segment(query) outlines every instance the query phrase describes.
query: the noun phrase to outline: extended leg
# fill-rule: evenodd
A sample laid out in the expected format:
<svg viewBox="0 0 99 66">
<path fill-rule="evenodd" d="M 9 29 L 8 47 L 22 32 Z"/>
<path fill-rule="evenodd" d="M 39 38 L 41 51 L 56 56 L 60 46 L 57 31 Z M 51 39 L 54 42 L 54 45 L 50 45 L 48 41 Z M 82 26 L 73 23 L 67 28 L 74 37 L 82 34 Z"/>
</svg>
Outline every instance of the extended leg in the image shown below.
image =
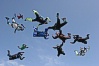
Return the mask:
<svg viewBox="0 0 99 66">
<path fill-rule="evenodd" d="M 11 51 L 7 50 L 8 52 L 7 56 L 11 57 L 10 52 Z"/>
<path fill-rule="evenodd" d="M 45 19 L 47 22 L 47 19 L 50 23 L 51 21 L 49 17 L 45 17 L 47 18 Z"/>
<path fill-rule="evenodd" d="M 79 52 L 77 50 L 73 51 L 75 52 L 77 56 L 79 56 Z"/>
<path fill-rule="evenodd" d="M 85 38 L 86 40 L 89 39 L 89 35 L 91 34 L 87 34 L 87 37 Z"/>
<path fill-rule="evenodd" d="M 59 58 L 60 54 L 59 51 L 57 55 Z"/>
<path fill-rule="evenodd" d="M 17 27 L 14 32 L 15 34 L 17 29 Z"/>
<path fill-rule="evenodd" d="M 60 24 L 59 13 L 57 13 L 57 26 L 61 25 Z"/>
<path fill-rule="evenodd" d="M 63 22 L 63 23 L 60 24 L 60 27 L 62 27 L 66 24 L 67 24 L 66 18 L 62 18 Z"/>
<path fill-rule="evenodd" d="M 35 19 L 30 18 L 26 18 L 25 21 L 29 21 L 31 22 Z"/>
<path fill-rule="evenodd" d="M 21 57 L 20 55 L 20 60 L 22 60 L 26 57 Z"/>
<path fill-rule="evenodd" d="M 32 10 L 36 16 L 36 18 L 39 18 L 40 17 L 38 12 L 36 10 Z"/>
<path fill-rule="evenodd" d="M 64 51 L 62 51 L 62 54 L 65 55 Z"/>
<path fill-rule="evenodd" d="M 12 19 L 12 23 L 15 23 L 16 22 L 14 16 Z"/>
<path fill-rule="evenodd" d="M 86 40 L 89 39 L 89 35 L 91 34 L 86 34 L 88 35 L 84 38 L 82 39 Z"/>
<path fill-rule="evenodd" d="M 21 54 L 25 52 L 18 52 L 18 56 L 17 54 L 18 58 L 20 58 L 20 60 L 22 60 L 26 57 L 22 57 L 23 54 Z"/>
<path fill-rule="evenodd" d="M 60 25 L 59 13 L 58 12 L 56 18 L 57 16 L 57 24 L 56 22 L 54 26 L 48 27 L 48 29 L 54 29 L 52 30 L 58 29 L 58 28 Z M 60 29 L 60 28 L 59 27 L 59 29 Z"/>
<path fill-rule="evenodd" d="M 52 27 L 48 27 L 48 29 L 53 29 L 54 31 L 55 27 L 56 26 L 50 26 Z"/>
<path fill-rule="evenodd" d="M 8 17 L 4 17 L 7 19 L 7 24 L 11 26 L 11 22 L 10 24 L 9 19 Z"/>
<path fill-rule="evenodd" d="M 89 39 L 89 35 L 88 33 L 86 37 L 82 39 L 82 43 L 87 44 L 87 39 Z"/>
</svg>

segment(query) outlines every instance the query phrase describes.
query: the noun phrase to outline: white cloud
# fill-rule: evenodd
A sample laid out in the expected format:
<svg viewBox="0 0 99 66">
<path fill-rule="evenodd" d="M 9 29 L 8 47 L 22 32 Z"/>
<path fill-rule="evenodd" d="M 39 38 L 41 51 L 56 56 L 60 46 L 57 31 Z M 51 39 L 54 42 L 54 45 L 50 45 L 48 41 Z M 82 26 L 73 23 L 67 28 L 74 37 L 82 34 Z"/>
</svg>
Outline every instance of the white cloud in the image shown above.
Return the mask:
<svg viewBox="0 0 99 66">
<path fill-rule="evenodd" d="M 17 63 L 19 62 L 13 61 L 7 61 L 7 64 L 14 66 L 24 66 L 24 65 Z"/>
<path fill-rule="evenodd" d="M 0 66 L 4 66 L 4 63 L 1 63 Z"/>
<path fill-rule="evenodd" d="M 64 66 L 65 65 L 65 63 L 58 59 L 50 56 L 44 56 L 44 55 L 43 56 L 42 55 L 39 55 L 40 59 L 42 60 L 41 62 L 43 63 L 43 66 Z M 43 62 L 44 62 L 44 63 Z"/>
<path fill-rule="evenodd" d="M 0 64 L 0 66 L 26 66 L 22 64 L 17 63 L 19 62 L 13 61 L 1 61 Z"/>
</svg>

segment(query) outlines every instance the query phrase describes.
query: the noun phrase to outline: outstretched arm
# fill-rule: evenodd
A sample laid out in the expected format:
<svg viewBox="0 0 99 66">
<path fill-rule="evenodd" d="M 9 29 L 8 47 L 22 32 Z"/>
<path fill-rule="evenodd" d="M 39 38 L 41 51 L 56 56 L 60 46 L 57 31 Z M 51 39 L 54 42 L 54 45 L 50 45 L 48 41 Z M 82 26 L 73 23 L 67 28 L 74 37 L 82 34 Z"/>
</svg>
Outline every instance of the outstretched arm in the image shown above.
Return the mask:
<svg viewBox="0 0 99 66">
<path fill-rule="evenodd" d="M 55 49 L 57 49 L 57 47 L 52 47 Z"/>
<path fill-rule="evenodd" d="M 40 23 L 41 24 L 37 24 L 39 25 L 37 26 L 44 25 Z"/>
<path fill-rule="evenodd" d="M 5 17 L 7 20 L 7 24 L 9 21 L 9 17 Z"/>
<path fill-rule="evenodd" d="M 76 38 L 73 42 L 69 42 L 72 44 L 73 44 L 77 41 Z"/>
<path fill-rule="evenodd" d="M 22 23 L 21 25 L 25 28 L 25 27 Z"/>
<path fill-rule="evenodd" d="M 18 54 L 25 53 L 23 52 L 18 52 Z"/>
<path fill-rule="evenodd" d="M 62 44 L 59 46 L 62 47 L 63 45 L 63 41 Z"/>
<path fill-rule="evenodd" d="M 59 37 L 57 36 L 53 36 L 52 34 L 53 39 L 57 39 Z"/>
<path fill-rule="evenodd" d="M 19 45 L 18 47 L 20 49 L 21 49 Z"/>
<path fill-rule="evenodd" d="M 62 33 L 62 30 L 59 30 L 59 35 L 63 34 Z"/>
<path fill-rule="evenodd" d="M 17 27 L 14 31 L 15 34 L 17 29 Z"/>
</svg>

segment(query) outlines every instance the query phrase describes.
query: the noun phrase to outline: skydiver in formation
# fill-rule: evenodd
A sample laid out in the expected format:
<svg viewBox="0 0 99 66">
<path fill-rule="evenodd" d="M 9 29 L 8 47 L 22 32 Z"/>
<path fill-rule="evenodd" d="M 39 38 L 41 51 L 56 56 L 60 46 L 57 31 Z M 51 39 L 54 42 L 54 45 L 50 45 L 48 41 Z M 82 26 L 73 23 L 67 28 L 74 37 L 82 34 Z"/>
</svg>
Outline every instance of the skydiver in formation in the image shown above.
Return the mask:
<svg viewBox="0 0 99 66">
<path fill-rule="evenodd" d="M 64 44 L 65 42 L 65 40 L 70 39 L 71 39 L 71 33 L 68 33 L 68 36 L 64 36 L 66 35 L 62 34 L 62 30 L 59 30 L 59 32 L 56 32 L 56 36 L 53 36 L 52 34 L 53 39 L 57 39 L 57 38 L 61 39 Z"/>
<path fill-rule="evenodd" d="M 12 28 L 16 28 L 15 29 L 14 33 L 16 33 L 16 30 L 21 31 L 19 30 L 23 31 L 25 27 L 23 26 L 25 25 L 16 23 L 15 18 L 14 16 L 12 19 L 12 23 L 9 22 L 9 18 L 8 17 L 4 17 L 7 19 L 7 24 L 11 26 Z"/>
<path fill-rule="evenodd" d="M 37 26 L 36 28 L 32 27 L 34 28 L 34 32 L 33 36 L 35 36 L 35 32 L 37 33 L 36 36 L 40 37 L 41 36 L 45 37 L 44 38 L 44 39 L 48 39 L 47 36 L 49 36 L 48 29 L 49 28 L 45 28 L 45 31 L 39 31 Z"/>
<path fill-rule="evenodd" d="M 19 45 L 18 47 L 19 49 L 24 50 L 26 48 L 28 48 L 26 44 L 24 44 L 20 47 Z"/>
<path fill-rule="evenodd" d="M 64 23 L 60 23 L 59 13 L 57 13 L 57 23 L 53 24 L 55 25 L 47 28 L 49 29 L 58 30 L 62 29 L 60 28 L 67 24 L 66 18 L 62 18 L 63 22 Z"/>
<path fill-rule="evenodd" d="M 23 20 L 23 15 L 19 13 L 19 15 L 17 15 L 18 20 L 19 19 L 22 18 Z"/>
<path fill-rule="evenodd" d="M 57 44 L 57 47 L 52 47 L 55 49 L 57 49 L 58 53 L 57 55 L 59 58 L 60 54 L 66 55 L 65 54 L 63 50 L 62 51 L 63 42 L 62 45 L 61 43 L 59 47 Z"/>
<path fill-rule="evenodd" d="M 9 56 L 9 60 L 13 60 L 18 59 L 22 60 L 26 57 L 22 57 L 22 56 L 24 52 L 18 52 L 17 54 L 11 55 L 9 49 L 8 52 L 7 56 Z"/>
<path fill-rule="evenodd" d="M 87 47 L 89 48 L 83 47 L 85 48 L 80 47 L 80 51 L 78 52 L 77 50 L 73 51 L 77 53 L 75 54 L 78 56 L 84 56 L 86 52 L 90 49 L 90 46 Z"/>
<path fill-rule="evenodd" d="M 91 34 L 86 34 L 88 35 L 84 38 L 83 38 L 78 35 L 73 35 L 74 37 L 73 36 L 74 40 L 75 41 L 69 43 L 74 44 L 76 41 L 81 42 L 85 44 L 87 44 L 87 41 L 85 41 L 89 39 L 89 35 Z"/>
<path fill-rule="evenodd" d="M 36 21 L 40 23 L 38 26 L 40 25 L 47 24 L 48 24 L 48 20 L 50 22 L 52 21 L 48 18 L 50 17 L 46 17 L 45 19 L 41 16 L 39 14 L 36 10 L 33 10 L 33 11 L 36 16 L 36 18 L 34 19 L 30 18 L 26 18 L 25 21 L 29 21 L 32 22 Z"/>
</svg>

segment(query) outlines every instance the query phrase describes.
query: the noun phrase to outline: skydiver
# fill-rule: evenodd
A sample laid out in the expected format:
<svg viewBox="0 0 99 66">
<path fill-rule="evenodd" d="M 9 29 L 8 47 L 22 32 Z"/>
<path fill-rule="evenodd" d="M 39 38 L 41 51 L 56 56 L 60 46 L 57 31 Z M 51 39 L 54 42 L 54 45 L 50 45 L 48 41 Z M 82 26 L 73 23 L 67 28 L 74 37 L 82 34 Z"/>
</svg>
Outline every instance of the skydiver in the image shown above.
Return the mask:
<svg viewBox="0 0 99 66">
<path fill-rule="evenodd" d="M 50 17 L 46 17 L 45 19 L 41 16 L 39 14 L 36 10 L 33 10 L 33 11 L 36 16 L 36 18 L 34 19 L 30 18 L 26 18 L 25 21 L 29 21 L 32 22 L 36 21 L 40 23 L 38 26 L 40 25 L 47 24 L 48 24 L 48 20 L 50 22 L 52 21 L 48 18 Z"/>
<path fill-rule="evenodd" d="M 62 34 L 62 30 L 59 30 L 59 32 L 56 32 L 56 36 L 53 36 L 52 34 L 53 39 L 57 39 L 57 38 L 61 39 L 64 44 L 65 42 L 65 40 L 70 39 L 71 39 L 71 33 L 68 33 L 68 36 L 64 36 L 66 35 Z"/>
<path fill-rule="evenodd" d="M 23 31 L 25 27 L 23 26 L 25 25 L 16 23 L 15 18 L 14 16 L 12 19 L 12 23 L 9 22 L 9 18 L 8 17 L 4 17 L 7 19 L 7 24 L 11 26 L 12 28 L 16 28 L 15 29 L 14 33 L 16 33 L 16 30 L 20 31 L 19 30 Z"/>
<path fill-rule="evenodd" d="M 90 45 L 88 48 L 84 47 L 85 48 L 80 47 L 80 53 L 79 51 L 78 55 L 83 56 L 84 56 L 86 52 L 90 49 Z M 76 49 L 75 51 L 77 51 Z"/>
<path fill-rule="evenodd" d="M 49 29 L 58 30 L 62 29 L 60 28 L 67 24 L 66 18 L 62 18 L 63 22 L 64 23 L 60 23 L 59 13 L 57 13 L 57 23 L 53 24 L 55 25 L 47 28 Z"/>
<path fill-rule="evenodd" d="M 44 32 L 47 36 L 48 34 L 48 28 L 45 28 L 45 31 L 39 31 L 37 26 L 36 29 L 34 26 L 33 29 L 34 27 L 34 32 L 37 32 L 38 35 L 39 33 Z"/>
<path fill-rule="evenodd" d="M 75 41 L 69 43 L 74 44 L 76 41 L 81 42 L 85 44 L 87 44 L 87 41 L 85 40 L 89 39 L 89 35 L 91 34 L 86 34 L 88 35 L 84 38 L 83 38 L 78 35 L 73 35 L 74 37 L 73 36 L 74 40 Z"/>
<path fill-rule="evenodd" d="M 58 53 L 57 55 L 59 58 L 60 54 L 66 55 L 65 54 L 63 50 L 62 51 L 63 42 L 62 45 L 61 43 L 59 47 L 57 44 L 57 47 L 52 47 L 55 49 L 57 49 Z"/>
<path fill-rule="evenodd" d="M 17 15 L 18 20 L 19 19 L 22 18 L 23 20 L 23 15 L 19 13 L 19 15 Z"/>
<path fill-rule="evenodd" d="M 28 48 L 26 44 L 24 44 L 20 47 L 18 46 L 19 49 L 24 50 L 26 48 Z"/>
<path fill-rule="evenodd" d="M 36 29 L 34 26 L 33 29 L 34 27 L 34 32 L 37 32 L 37 36 L 42 35 L 43 35 L 45 39 L 49 39 L 46 37 L 49 36 L 48 32 L 48 28 L 45 28 L 45 31 L 39 31 L 37 26 Z"/>
<path fill-rule="evenodd" d="M 9 60 L 19 59 L 22 60 L 26 57 L 22 57 L 22 56 L 24 52 L 18 52 L 17 54 L 11 55 L 9 50 L 7 50 L 8 52 L 7 56 L 9 56 Z"/>
</svg>

